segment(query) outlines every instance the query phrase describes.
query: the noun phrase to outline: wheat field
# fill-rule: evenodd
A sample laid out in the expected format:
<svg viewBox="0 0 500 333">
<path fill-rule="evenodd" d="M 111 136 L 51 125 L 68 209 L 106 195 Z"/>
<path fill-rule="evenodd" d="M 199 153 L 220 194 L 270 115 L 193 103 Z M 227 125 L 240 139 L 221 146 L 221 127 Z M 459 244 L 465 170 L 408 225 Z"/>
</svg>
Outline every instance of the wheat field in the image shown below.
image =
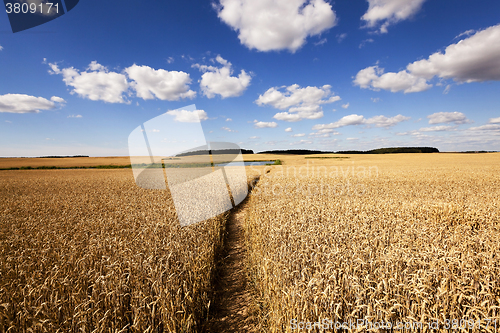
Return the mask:
<svg viewBox="0 0 500 333">
<path fill-rule="evenodd" d="M 145 190 L 136 186 L 130 170 L 76 170 L 32 171 L 4 171 L 0 173 L 0 332 L 196 332 L 203 321 L 210 306 L 210 290 L 214 265 L 214 255 L 221 244 L 227 213 L 201 223 L 183 228 L 178 224 L 168 191 Z"/>
<path fill-rule="evenodd" d="M 496 332 L 500 327 L 500 154 L 474 155 L 452 154 L 404 155 L 352 156 L 350 160 L 321 160 L 313 164 L 298 157 L 284 159 L 284 165 L 275 167 L 261 179 L 258 186 L 251 194 L 246 229 L 246 243 L 249 254 L 248 264 L 250 278 L 259 296 L 260 318 L 267 332 L 312 331 L 329 331 L 345 329 L 350 332 L 387 331 L 388 323 L 399 332 L 430 331 L 428 323 L 437 323 L 440 331 L 450 327 L 463 332 Z M 340 325 L 351 321 L 357 325 Z"/>
<path fill-rule="evenodd" d="M 431 331 L 424 323 L 437 322 L 441 332 L 447 325 L 459 332 L 496 332 L 500 327 L 500 154 L 393 154 L 389 155 L 311 156 L 257 156 L 265 160 L 280 159 L 284 165 L 247 167 L 248 180 L 261 176 L 246 205 L 245 244 L 247 251 L 246 268 L 263 332 L 325 331 L 386 332 L 377 323 L 415 323 L 415 327 L 393 330 L 398 332 Z M 169 191 L 142 189 L 135 185 L 132 170 L 17 170 L 0 172 L 0 332 L 201 332 L 211 308 L 216 257 L 222 245 L 229 212 L 203 222 L 180 228 Z M 326 323 L 337 323 L 364 320 L 354 327 L 305 327 L 305 323 Z"/>
</svg>

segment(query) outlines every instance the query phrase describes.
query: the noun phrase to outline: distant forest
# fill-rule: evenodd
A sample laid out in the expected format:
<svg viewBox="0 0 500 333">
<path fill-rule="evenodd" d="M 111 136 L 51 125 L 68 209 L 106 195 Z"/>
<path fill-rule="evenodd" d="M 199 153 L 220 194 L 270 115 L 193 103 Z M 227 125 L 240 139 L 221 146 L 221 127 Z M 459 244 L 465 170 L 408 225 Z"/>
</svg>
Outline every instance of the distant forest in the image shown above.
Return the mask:
<svg viewBox="0 0 500 333">
<path fill-rule="evenodd" d="M 208 154 L 216 155 L 227 154 L 234 154 L 236 155 L 240 153 L 240 149 L 224 149 L 222 150 L 201 150 L 183 153 L 175 155 L 175 156 L 179 157 L 184 156 L 203 155 Z M 254 151 L 252 150 L 245 149 L 241 149 L 241 153 L 244 154 L 254 154 Z"/>
<path fill-rule="evenodd" d="M 400 153 L 437 153 L 440 151 L 436 148 L 430 147 L 395 147 L 391 148 L 382 148 L 365 151 L 352 150 L 348 151 L 339 151 L 335 152 L 331 151 L 304 150 L 300 149 L 296 150 L 282 150 L 266 151 L 260 152 L 257 154 L 290 154 L 299 155 L 322 154 L 377 154 Z"/>
</svg>

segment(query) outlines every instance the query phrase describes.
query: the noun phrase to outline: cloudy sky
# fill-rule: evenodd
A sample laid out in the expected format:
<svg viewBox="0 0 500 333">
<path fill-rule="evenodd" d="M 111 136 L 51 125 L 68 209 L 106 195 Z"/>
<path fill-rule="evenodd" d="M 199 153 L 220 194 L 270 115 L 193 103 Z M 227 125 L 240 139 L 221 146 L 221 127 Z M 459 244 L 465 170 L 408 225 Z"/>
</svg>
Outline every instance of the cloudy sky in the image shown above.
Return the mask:
<svg viewBox="0 0 500 333">
<path fill-rule="evenodd" d="M 0 156 L 25 156 L 86 154 L 91 156 L 128 155 L 128 135 L 139 125 L 166 112 L 175 122 L 201 121 L 207 140 L 238 143 L 241 147 L 255 150 L 292 149 L 346 150 L 401 146 L 434 146 L 443 151 L 500 150 L 500 2 L 496 0 L 360 0 L 338 1 L 316 0 L 186 0 L 182 1 L 102 1 L 82 1 L 70 12 L 46 24 L 18 33 L 12 33 L 6 13 L 0 16 Z M 195 111 L 182 110 L 194 103 Z"/>
</svg>

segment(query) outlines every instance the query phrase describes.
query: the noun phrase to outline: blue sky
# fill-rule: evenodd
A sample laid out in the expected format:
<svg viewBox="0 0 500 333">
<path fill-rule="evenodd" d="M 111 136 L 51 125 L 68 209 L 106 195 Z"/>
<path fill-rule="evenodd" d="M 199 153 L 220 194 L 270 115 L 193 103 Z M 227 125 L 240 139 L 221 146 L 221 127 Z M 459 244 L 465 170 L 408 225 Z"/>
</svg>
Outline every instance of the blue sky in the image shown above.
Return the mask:
<svg viewBox="0 0 500 333">
<path fill-rule="evenodd" d="M 258 151 L 280 149 L 359 150 L 398 146 L 432 146 L 444 151 L 499 150 L 500 136 L 500 2 L 493 0 L 480 1 L 372 0 L 327 1 L 323 0 L 257 0 L 177 1 L 109 1 L 99 2 L 82 0 L 72 11 L 48 23 L 22 32 L 12 33 L 6 13 L 0 16 L 0 156 L 84 155 L 99 156 L 128 156 L 127 136 L 139 125 L 166 112 L 194 104 L 208 140 L 238 143 L 241 147 Z M 177 122 L 192 121 L 189 113 L 171 113 Z"/>
</svg>

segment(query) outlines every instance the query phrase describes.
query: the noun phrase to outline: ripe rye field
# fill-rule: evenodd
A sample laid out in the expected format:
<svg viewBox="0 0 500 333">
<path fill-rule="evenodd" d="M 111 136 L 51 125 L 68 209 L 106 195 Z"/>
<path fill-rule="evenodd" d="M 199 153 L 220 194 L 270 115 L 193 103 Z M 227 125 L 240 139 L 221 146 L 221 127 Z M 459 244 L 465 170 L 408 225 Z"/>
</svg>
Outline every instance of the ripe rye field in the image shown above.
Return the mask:
<svg viewBox="0 0 500 333">
<path fill-rule="evenodd" d="M 421 154 L 351 155 L 344 159 L 307 159 L 303 156 L 249 155 L 248 160 L 280 159 L 284 165 L 247 168 L 248 179 L 261 176 L 247 203 L 245 224 L 246 267 L 262 332 L 297 332 L 293 328 L 301 322 L 364 320 L 371 322 L 439 322 L 442 329 L 448 319 L 481 320 L 482 327 L 462 328 L 464 332 L 496 332 L 492 324 L 486 329 L 486 320 L 497 321 L 498 332 L 500 323 L 500 153 L 485 154 Z M 118 170 L 24 170 L 0 171 L 0 332 L 200 332 L 210 310 L 215 262 L 223 242 L 228 213 L 192 226 L 180 228 L 168 191 L 145 190 L 136 186 L 130 169 Z M 79 158 L 80 163 L 115 164 Z M 12 159 L 8 167 L 30 166 Z M 76 166 L 74 160 L 61 161 L 57 165 Z M 370 327 L 359 326 L 348 331 L 367 331 Z M 421 331 L 431 331 L 424 325 Z"/>
</svg>

